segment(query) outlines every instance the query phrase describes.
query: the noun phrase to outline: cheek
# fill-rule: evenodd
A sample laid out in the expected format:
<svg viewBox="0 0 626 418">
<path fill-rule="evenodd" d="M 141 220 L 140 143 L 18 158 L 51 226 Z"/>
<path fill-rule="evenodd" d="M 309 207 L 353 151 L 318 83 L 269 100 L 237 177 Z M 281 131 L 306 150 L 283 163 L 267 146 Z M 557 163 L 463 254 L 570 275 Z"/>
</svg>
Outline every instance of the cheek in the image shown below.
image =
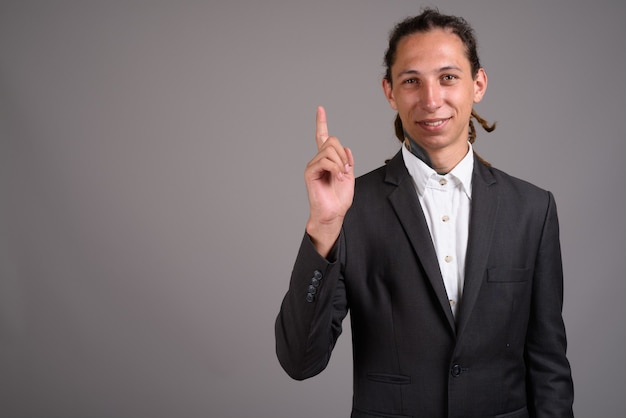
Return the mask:
<svg viewBox="0 0 626 418">
<path fill-rule="evenodd" d="M 469 90 L 460 90 L 452 92 L 447 96 L 447 101 L 453 106 L 459 109 L 471 109 L 473 105 L 475 96 L 473 89 Z"/>
<path fill-rule="evenodd" d="M 404 92 L 395 95 L 395 101 L 397 109 L 401 112 L 410 112 L 411 108 L 418 104 L 417 97 L 409 92 Z"/>
</svg>

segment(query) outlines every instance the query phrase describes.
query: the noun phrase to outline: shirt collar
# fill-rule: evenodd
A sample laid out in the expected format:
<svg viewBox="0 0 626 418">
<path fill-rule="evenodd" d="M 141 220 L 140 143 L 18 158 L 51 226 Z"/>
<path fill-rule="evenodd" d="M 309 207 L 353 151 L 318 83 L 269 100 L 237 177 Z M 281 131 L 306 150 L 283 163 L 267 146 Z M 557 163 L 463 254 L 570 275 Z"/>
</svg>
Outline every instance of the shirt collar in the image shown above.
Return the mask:
<svg viewBox="0 0 626 418">
<path fill-rule="evenodd" d="M 474 161 L 473 149 L 472 145 L 468 142 L 469 148 L 467 153 L 463 159 L 448 173 L 444 175 L 439 174 L 421 160 L 414 155 L 404 146 L 402 146 L 402 153 L 406 168 L 413 179 L 419 196 L 423 196 L 427 185 L 432 179 L 436 182 L 443 178 L 461 185 L 463 190 L 469 198 L 471 198 L 472 188 L 472 177 Z"/>
</svg>

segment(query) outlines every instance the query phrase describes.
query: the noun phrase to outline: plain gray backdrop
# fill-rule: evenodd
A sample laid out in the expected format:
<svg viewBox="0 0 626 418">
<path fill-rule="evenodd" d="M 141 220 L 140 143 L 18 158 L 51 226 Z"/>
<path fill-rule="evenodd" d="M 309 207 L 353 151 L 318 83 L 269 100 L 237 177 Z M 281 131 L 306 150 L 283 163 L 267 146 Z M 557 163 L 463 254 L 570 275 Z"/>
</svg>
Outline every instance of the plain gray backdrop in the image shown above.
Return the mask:
<svg viewBox="0 0 626 418">
<path fill-rule="evenodd" d="M 429 5 L 467 18 L 477 31 L 481 58 L 489 78 L 487 94 L 476 110 L 499 127 L 491 135 L 480 130 L 475 149 L 497 167 L 554 192 L 558 203 L 565 274 L 565 317 L 576 392 L 575 409 L 578 417 L 623 417 L 626 334 L 624 251 L 626 247 L 624 105 L 626 98 L 626 7 L 622 1 L 417 1 L 395 0 L 62 1 L 0 0 L 0 417 L 348 417 L 351 404 L 351 351 L 348 323 L 326 371 L 305 383 L 290 380 L 275 358 L 273 326 L 304 228 L 308 207 L 302 171 L 315 152 L 314 127 L 316 105 L 326 105 L 330 131 L 354 150 L 357 175 L 375 168 L 399 149 L 392 127 L 394 116 L 381 91 L 382 58 L 393 24 Z"/>
</svg>

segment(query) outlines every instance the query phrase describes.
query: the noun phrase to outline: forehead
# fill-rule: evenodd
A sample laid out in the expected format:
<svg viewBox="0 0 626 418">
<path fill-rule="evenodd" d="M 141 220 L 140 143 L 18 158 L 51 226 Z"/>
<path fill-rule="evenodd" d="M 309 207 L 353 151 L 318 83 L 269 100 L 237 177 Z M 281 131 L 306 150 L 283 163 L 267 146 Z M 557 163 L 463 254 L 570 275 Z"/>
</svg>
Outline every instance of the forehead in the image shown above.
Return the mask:
<svg viewBox="0 0 626 418">
<path fill-rule="evenodd" d="M 421 32 L 406 36 L 398 44 L 394 65 L 395 69 L 403 70 L 398 67 L 418 67 L 424 70 L 435 68 L 441 68 L 451 66 L 455 66 L 465 70 L 470 70 L 470 63 L 467 57 L 465 46 L 460 38 L 451 31 L 437 28 L 426 32 Z"/>
</svg>

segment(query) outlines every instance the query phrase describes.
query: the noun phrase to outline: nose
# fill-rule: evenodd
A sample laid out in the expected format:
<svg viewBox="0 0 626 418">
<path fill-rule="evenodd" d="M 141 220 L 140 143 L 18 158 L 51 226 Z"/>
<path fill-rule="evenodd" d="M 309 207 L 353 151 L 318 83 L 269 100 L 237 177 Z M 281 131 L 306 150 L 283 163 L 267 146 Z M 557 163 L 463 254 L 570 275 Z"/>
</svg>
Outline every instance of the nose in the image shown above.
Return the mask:
<svg viewBox="0 0 626 418">
<path fill-rule="evenodd" d="M 425 83 L 421 92 L 421 101 L 423 109 L 431 113 L 432 113 L 441 107 L 443 102 L 442 95 L 442 90 L 440 84 L 433 82 Z"/>
</svg>

